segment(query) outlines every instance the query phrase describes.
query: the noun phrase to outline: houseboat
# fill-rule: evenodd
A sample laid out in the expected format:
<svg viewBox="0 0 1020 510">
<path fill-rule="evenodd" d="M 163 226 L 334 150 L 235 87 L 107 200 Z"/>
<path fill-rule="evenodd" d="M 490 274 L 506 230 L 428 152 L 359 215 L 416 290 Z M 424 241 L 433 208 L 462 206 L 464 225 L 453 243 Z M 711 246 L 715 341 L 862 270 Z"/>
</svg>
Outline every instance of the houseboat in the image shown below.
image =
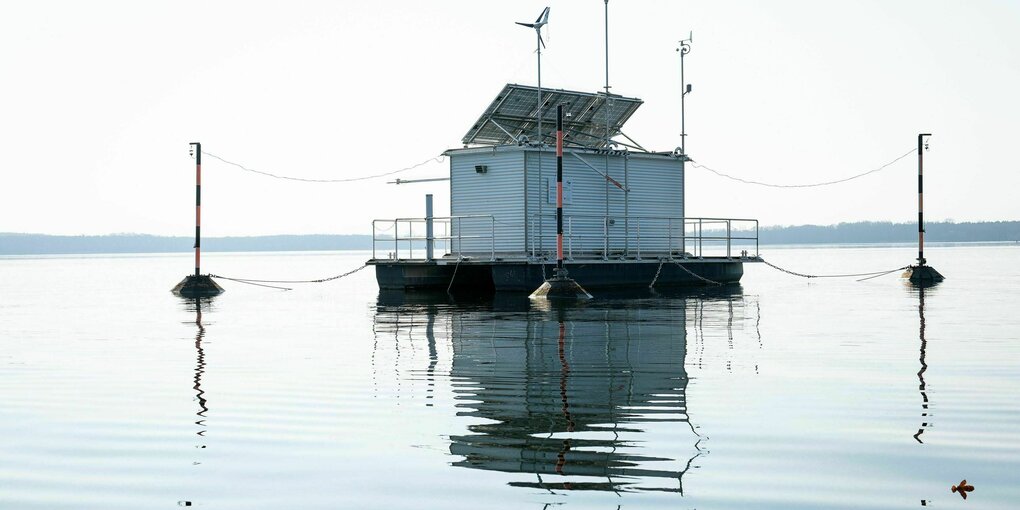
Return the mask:
<svg viewBox="0 0 1020 510">
<path fill-rule="evenodd" d="M 563 240 L 564 266 L 574 280 L 586 289 L 738 283 L 745 262 L 758 262 L 758 220 L 686 216 L 684 174 L 687 155 L 681 150 L 649 151 L 623 133 L 622 126 L 644 102 L 640 99 L 601 92 L 585 92 L 506 84 L 462 139 L 463 147 L 445 151 L 449 161 L 450 216 L 434 216 L 431 195 L 426 196 L 424 217 L 374 220 L 372 260 L 380 289 L 531 292 L 552 274 L 557 261 L 555 116 L 558 105 L 564 107 L 563 194 Z"/>
</svg>

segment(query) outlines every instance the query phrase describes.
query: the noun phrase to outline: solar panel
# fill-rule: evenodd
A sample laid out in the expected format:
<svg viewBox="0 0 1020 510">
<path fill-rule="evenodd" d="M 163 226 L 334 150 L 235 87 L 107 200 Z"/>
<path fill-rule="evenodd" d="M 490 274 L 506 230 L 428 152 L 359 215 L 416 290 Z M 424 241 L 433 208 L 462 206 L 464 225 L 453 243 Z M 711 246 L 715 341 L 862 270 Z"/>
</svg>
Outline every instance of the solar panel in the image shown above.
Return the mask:
<svg viewBox="0 0 1020 510">
<path fill-rule="evenodd" d="M 555 143 L 556 106 L 563 103 L 565 141 L 586 147 L 601 148 L 605 146 L 607 119 L 609 128 L 609 138 L 619 134 L 623 125 L 643 102 L 639 99 L 610 94 L 607 102 L 605 93 L 590 93 L 557 89 L 542 89 L 542 141 L 548 144 Z M 465 145 L 497 145 L 516 144 L 523 136 L 533 143 L 538 142 L 538 122 L 536 116 L 538 105 L 538 87 L 511 84 L 507 84 L 492 102 L 462 140 Z"/>
</svg>

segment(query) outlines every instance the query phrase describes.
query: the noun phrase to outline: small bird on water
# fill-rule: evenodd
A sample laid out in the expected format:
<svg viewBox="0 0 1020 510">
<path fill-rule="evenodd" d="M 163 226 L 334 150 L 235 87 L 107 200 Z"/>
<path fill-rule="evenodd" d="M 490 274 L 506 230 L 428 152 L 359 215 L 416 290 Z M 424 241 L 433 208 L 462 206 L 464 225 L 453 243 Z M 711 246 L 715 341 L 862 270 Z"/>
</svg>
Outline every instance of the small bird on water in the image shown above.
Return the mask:
<svg viewBox="0 0 1020 510">
<path fill-rule="evenodd" d="M 959 493 L 963 499 L 967 499 L 967 492 L 970 492 L 974 490 L 974 486 L 968 484 L 966 478 L 957 485 L 953 485 L 950 491 L 954 493 L 959 492 Z"/>
</svg>

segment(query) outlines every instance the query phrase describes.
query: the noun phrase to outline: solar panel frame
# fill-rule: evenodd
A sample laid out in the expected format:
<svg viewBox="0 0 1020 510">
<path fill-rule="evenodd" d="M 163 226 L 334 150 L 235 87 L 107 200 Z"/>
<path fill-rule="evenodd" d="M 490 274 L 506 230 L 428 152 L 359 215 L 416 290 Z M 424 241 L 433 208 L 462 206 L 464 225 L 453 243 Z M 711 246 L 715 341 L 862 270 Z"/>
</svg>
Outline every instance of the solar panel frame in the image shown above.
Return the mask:
<svg viewBox="0 0 1020 510">
<path fill-rule="evenodd" d="M 587 147 L 602 148 L 606 146 L 606 116 L 608 112 L 609 140 L 619 134 L 623 126 L 644 101 L 615 94 L 606 95 L 602 92 L 591 93 L 558 89 L 542 89 L 543 104 L 541 110 L 543 125 L 542 142 L 555 143 L 556 105 L 565 104 L 564 132 L 566 141 Z M 490 104 L 461 141 L 466 145 L 501 145 L 516 144 L 524 135 L 532 142 L 538 142 L 538 122 L 536 116 L 538 93 L 538 87 L 514 84 L 507 84 Z"/>
</svg>

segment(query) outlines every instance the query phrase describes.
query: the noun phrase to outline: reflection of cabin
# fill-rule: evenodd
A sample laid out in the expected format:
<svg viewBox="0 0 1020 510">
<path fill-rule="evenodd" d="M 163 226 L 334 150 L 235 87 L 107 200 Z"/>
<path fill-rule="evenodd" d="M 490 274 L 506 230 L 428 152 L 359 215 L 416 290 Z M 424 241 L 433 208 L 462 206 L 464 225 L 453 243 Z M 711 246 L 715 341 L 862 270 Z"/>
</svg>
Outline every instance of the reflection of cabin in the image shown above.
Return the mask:
<svg viewBox="0 0 1020 510">
<path fill-rule="evenodd" d="M 566 476 L 551 483 L 569 481 L 574 489 L 621 490 L 629 486 L 676 491 L 677 482 L 661 482 L 661 478 L 679 478 L 688 458 L 670 458 L 679 449 L 688 454 L 694 439 L 687 445 L 645 445 L 637 448 L 646 422 L 686 422 L 685 317 L 682 303 L 670 310 L 619 309 L 572 313 L 563 324 L 562 342 L 559 324 L 544 316 L 500 317 L 498 331 L 493 332 L 491 320 L 471 314 L 453 318 L 451 339 L 454 355 L 450 377 L 460 383 L 454 388 L 461 416 L 484 418 L 485 423 L 468 426 L 470 433 L 451 436 L 450 452 L 464 458 L 453 465 L 478 469 Z"/>
</svg>

